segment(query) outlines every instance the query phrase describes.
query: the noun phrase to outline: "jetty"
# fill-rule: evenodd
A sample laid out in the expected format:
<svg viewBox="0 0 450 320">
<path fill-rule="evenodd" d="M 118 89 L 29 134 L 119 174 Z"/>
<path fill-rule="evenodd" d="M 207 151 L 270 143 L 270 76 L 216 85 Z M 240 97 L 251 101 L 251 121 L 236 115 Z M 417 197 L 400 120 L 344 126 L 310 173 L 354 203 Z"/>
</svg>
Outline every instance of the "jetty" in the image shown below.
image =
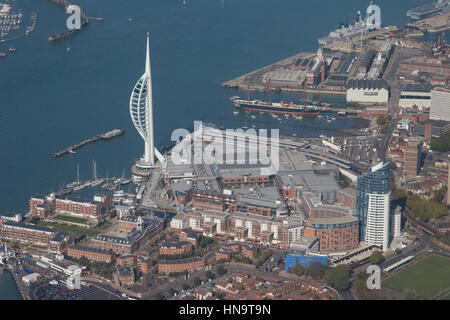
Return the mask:
<svg viewBox="0 0 450 320">
<path fill-rule="evenodd" d="M 53 154 L 53 157 L 56 158 L 61 156 L 67 153 L 75 153 L 75 150 L 82 147 L 82 146 L 101 140 L 106 140 L 124 134 L 124 130 L 119 129 L 115 129 L 105 133 L 99 134 L 90 138 L 84 140 L 79 143 L 70 146 L 64 149 Z"/>
<path fill-rule="evenodd" d="M 60 33 L 53 35 L 48 36 L 48 41 L 52 42 L 55 41 L 63 39 L 70 36 L 74 35 L 77 30 L 78 29 L 69 29 L 71 30 L 66 30 Z M 69 1 L 65 0 L 49 0 L 52 2 L 62 7 L 66 10 L 68 6 L 72 5 Z M 89 21 L 89 20 L 83 8 L 79 8 L 81 9 L 81 28 L 85 26 Z"/>
</svg>

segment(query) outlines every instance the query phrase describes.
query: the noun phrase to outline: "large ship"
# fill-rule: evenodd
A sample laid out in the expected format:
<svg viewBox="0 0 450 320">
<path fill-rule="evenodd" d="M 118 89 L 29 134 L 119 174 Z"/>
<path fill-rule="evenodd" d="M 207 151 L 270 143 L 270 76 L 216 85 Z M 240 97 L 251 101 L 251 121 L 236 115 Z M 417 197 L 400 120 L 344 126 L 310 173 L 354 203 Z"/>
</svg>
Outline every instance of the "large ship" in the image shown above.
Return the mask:
<svg viewBox="0 0 450 320">
<path fill-rule="evenodd" d="M 414 20 L 419 20 L 431 17 L 440 14 L 444 14 L 450 12 L 450 0 L 441 0 L 421 6 L 411 9 L 407 12 L 407 16 Z"/>
<path fill-rule="evenodd" d="M 336 40 L 345 39 L 349 39 L 360 35 L 368 32 L 377 28 L 378 27 L 368 22 L 369 18 L 368 15 L 363 21 L 361 11 L 358 11 L 354 24 L 341 23 L 339 28 L 335 30 L 330 32 L 328 36 L 320 38 L 317 42 L 321 45 L 326 45 L 330 44 Z"/>
<path fill-rule="evenodd" d="M 240 97 L 235 96 L 231 98 L 231 99 L 235 107 L 241 109 L 249 111 L 264 112 L 269 113 L 289 115 L 306 116 L 316 116 L 320 114 L 320 110 L 317 106 L 307 105 L 299 105 L 291 103 L 287 104 L 283 102 L 266 102 L 258 100 L 248 100 L 240 99 Z"/>
</svg>

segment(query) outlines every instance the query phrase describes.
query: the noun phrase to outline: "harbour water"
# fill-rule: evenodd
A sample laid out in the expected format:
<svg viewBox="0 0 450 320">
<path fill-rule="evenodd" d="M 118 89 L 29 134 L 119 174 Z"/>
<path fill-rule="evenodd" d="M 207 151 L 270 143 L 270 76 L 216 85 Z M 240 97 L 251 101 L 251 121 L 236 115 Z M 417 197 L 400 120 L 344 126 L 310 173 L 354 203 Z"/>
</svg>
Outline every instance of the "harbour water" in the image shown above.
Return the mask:
<svg viewBox="0 0 450 320">
<path fill-rule="evenodd" d="M 0 300 L 20 300 L 22 299 L 17 287 L 11 274 L 0 267 Z"/>
<path fill-rule="evenodd" d="M 73 37 L 54 43 L 46 41 L 49 35 L 64 31 L 66 15 L 59 6 L 44 0 L 29 1 L 19 0 L 12 3 L 24 13 L 24 23 L 27 23 L 32 10 L 38 14 L 36 29 L 31 35 L 13 42 L 17 51 L 0 60 L 0 192 L 1 212 L 25 212 L 29 195 L 44 194 L 57 190 L 60 185 L 76 180 L 76 168 L 79 164 L 82 179 L 92 177 L 92 159 L 97 161 L 98 176 L 121 176 L 123 169 L 130 175 L 130 166 L 143 152 L 143 143 L 131 123 L 128 106 L 130 92 L 135 82 L 144 71 L 145 37 L 147 30 L 151 38 L 154 98 L 155 142 L 160 145 L 168 142 L 171 132 L 177 128 L 191 128 L 195 119 L 210 122 L 222 127 L 235 128 L 254 124 L 258 127 L 281 128 L 281 134 L 295 134 L 299 136 L 318 136 L 322 134 L 335 134 L 326 128 L 351 128 L 357 120 L 341 119 L 328 123 L 310 119 L 292 122 L 262 116 L 252 119 L 243 115 L 233 116 L 234 110 L 229 98 L 238 92 L 219 87 L 222 82 L 302 51 L 316 51 L 318 38 L 327 34 L 347 18 L 353 20 L 357 10 L 365 11 L 370 1 L 342 0 L 336 7 L 336 0 L 307 1 L 291 0 L 189 0 L 134 0 L 130 2 L 103 0 L 91 1 L 85 0 L 71 1 L 85 8 L 88 16 L 103 17 L 105 22 L 93 21 Z M 377 0 L 383 12 L 383 25 L 395 24 L 402 25 L 407 22 L 406 10 L 427 2 L 422 0 Z M 52 153 L 82 140 L 114 128 L 125 129 L 125 135 L 111 140 L 85 146 L 76 154 L 53 159 Z M 2 273 L 0 277 L 0 300 L 15 295 L 15 287 L 9 274 Z M 307 97 L 311 99 L 343 104 L 343 98 Z M 0 44 L 0 51 L 7 52 L 12 43 Z"/>
</svg>

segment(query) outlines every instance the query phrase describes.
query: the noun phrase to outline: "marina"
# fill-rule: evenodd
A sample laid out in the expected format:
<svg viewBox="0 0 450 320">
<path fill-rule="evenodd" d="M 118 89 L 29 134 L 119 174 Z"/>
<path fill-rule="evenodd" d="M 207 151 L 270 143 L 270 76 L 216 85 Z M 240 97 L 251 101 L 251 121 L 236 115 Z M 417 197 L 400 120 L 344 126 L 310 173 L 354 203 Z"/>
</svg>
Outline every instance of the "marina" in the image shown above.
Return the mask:
<svg viewBox="0 0 450 320">
<path fill-rule="evenodd" d="M 124 134 L 124 130 L 119 129 L 115 129 L 105 133 L 97 135 L 93 137 L 86 139 L 79 143 L 68 147 L 64 149 L 53 154 L 53 157 L 56 158 L 68 153 L 74 154 L 76 149 L 80 148 L 85 145 L 101 140 L 108 140 L 117 136 L 123 135 Z"/>
<path fill-rule="evenodd" d="M 23 21 L 23 14 L 21 13 L 16 14 L 12 12 L 11 6 L 7 4 L 0 4 L 0 43 L 4 43 L 13 41 L 29 35 L 29 34 L 35 30 L 37 19 L 37 13 L 33 12 L 31 13 L 30 24 L 31 25 L 27 26 L 24 32 L 17 35 L 17 32 L 19 32 L 22 26 L 21 25 Z M 5 55 L 0 55 L 1 56 Z"/>
</svg>

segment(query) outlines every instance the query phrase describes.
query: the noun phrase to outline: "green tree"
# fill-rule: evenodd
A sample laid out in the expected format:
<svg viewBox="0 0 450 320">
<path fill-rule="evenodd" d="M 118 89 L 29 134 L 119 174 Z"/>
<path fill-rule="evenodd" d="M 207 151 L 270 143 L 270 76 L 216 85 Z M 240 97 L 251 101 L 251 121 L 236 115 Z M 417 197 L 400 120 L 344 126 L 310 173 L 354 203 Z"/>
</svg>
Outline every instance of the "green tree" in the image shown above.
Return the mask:
<svg viewBox="0 0 450 320">
<path fill-rule="evenodd" d="M 206 278 L 209 279 L 214 279 L 215 277 L 214 273 L 209 270 L 205 273 Z"/>
<path fill-rule="evenodd" d="M 195 277 L 193 280 L 194 284 L 196 287 L 201 285 L 202 281 L 199 277 Z"/>
<path fill-rule="evenodd" d="M 190 287 L 187 283 L 183 283 L 182 285 L 182 289 L 185 290 L 186 290 L 190 289 Z"/>
<path fill-rule="evenodd" d="M 303 276 L 306 272 L 305 268 L 301 265 L 300 264 L 296 264 L 294 268 L 293 267 L 291 272 L 297 275 L 298 276 Z"/>
<path fill-rule="evenodd" d="M 413 195 L 407 198 L 407 205 L 415 216 L 426 222 L 430 219 L 435 219 L 447 214 L 448 214 L 448 210 L 446 206 L 441 203 L 421 199 L 421 198 L 416 195 Z"/>
<path fill-rule="evenodd" d="M 371 253 L 370 260 L 371 264 L 375 264 L 377 265 L 381 263 L 385 260 L 385 258 L 382 253 L 382 252 L 378 250 Z"/>
<path fill-rule="evenodd" d="M 435 151 L 439 151 L 444 152 L 450 151 L 450 131 L 448 131 L 442 135 L 438 138 L 433 138 L 431 142 L 431 149 Z"/>
<path fill-rule="evenodd" d="M 217 274 L 221 276 L 225 275 L 228 272 L 226 268 L 222 266 L 219 266 L 217 269 Z"/>
<path fill-rule="evenodd" d="M 319 262 L 312 262 L 306 269 L 306 274 L 314 279 L 321 279 L 324 275 L 325 272 L 327 268 L 327 266 Z"/>
<path fill-rule="evenodd" d="M 350 268 L 348 265 L 342 264 L 344 265 L 339 265 L 333 268 L 327 269 L 324 275 L 324 277 L 325 281 L 331 286 L 337 290 L 343 290 L 347 288 L 348 288 L 349 284 L 350 272 Z"/>
</svg>

